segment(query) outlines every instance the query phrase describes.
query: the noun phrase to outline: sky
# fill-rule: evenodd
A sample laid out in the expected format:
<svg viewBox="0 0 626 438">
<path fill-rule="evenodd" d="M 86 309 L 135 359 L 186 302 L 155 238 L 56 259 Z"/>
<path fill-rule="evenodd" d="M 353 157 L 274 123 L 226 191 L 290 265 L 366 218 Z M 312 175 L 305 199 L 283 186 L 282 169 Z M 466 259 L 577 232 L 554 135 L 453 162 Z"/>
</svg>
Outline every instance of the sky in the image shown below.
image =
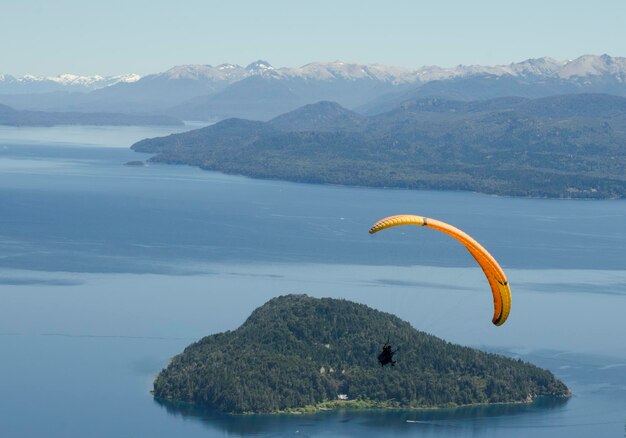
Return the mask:
<svg viewBox="0 0 626 438">
<path fill-rule="evenodd" d="M 572 59 L 584 54 L 606 54 L 626 57 L 626 0 L 567 1 L 563 0 L 522 1 L 452 0 L 425 1 L 417 0 L 374 1 L 364 0 L 223 0 L 131 1 L 26 0 L 22 1 L 0 0 L 0 73 L 16 75 L 55 75 L 64 73 L 109 75 L 129 73 L 147 74 L 159 72 L 180 64 L 219 64 L 227 62 L 245 65 L 258 59 L 268 60 L 275 67 L 296 67 L 310 62 L 342 60 L 347 62 L 376 63 L 417 68 L 427 64 L 449 67 L 461 64 L 505 64 L 535 57 L 549 56 L 558 59 Z"/>
</svg>

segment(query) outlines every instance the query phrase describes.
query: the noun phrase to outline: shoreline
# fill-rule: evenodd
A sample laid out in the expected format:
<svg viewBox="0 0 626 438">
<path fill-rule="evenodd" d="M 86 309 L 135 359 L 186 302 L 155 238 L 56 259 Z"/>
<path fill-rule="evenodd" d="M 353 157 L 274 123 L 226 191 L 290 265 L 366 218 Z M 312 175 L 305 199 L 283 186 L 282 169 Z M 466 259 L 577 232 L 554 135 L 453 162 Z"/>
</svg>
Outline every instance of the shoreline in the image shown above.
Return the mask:
<svg viewBox="0 0 626 438">
<path fill-rule="evenodd" d="M 334 412 L 342 410 L 359 411 L 391 411 L 398 412 L 435 411 L 452 410 L 468 408 L 525 405 L 530 405 L 541 399 L 562 400 L 566 402 L 574 395 L 570 390 L 567 394 L 559 395 L 548 395 L 530 396 L 525 400 L 505 402 L 481 403 L 474 403 L 459 405 L 454 404 L 446 405 L 412 407 L 410 406 L 401 406 L 389 401 L 383 402 L 378 402 L 366 400 L 336 400 L 321 402 L 313 405 L 269 412 L 243 412 L 239 413 L 219 411 L 207 405 L 197 403 L 166 399 L 154 396 L 154 390 L 149 391 L 155 400 L 161 402 L 191 406 L 213 410 L 225 415 L 240 416 L 253 416 L 257 415 L 262 416 L 266 415 L 273 416 L 316 414 L 326 412 Z"/>
<path fill-rule="evenodd" d="M 232 172 L 210 167 L 203 166 L 202 164 L 195 164 L 159 158 L 160 153 L 139 151 L 133 149 L 136 153 L 153 154 L 153 156 L 145 161 L 146 163 L 192 167 L 203 171 L 220 173 L 224 175 L 247 178 L 255 180 L 284 182 L 296 184 L 303 184 L 315 186 L 323 186 L 344 188 L 367 189 L 372 189 L 408 191 L 425 191 L 471 193 L 494 197 L 517 199 L 549 200 L 570 201 L 620 201 L 626 199 L 626 195 L 622 196 L 586 196 L 577 197 L 567 196 L 557 196 L 545 195 L 541 196 L 533 195 L 517 195 L 505 193 L 497 193 L 441 187 L 441 188 L 428 187 L 420 188 L 415 188 L 387 185 L 369 185 L 347 184 L 328 182 L 319 182 L 303 181 L 295 179 L 288 179 L 275 176 L 263 176 Z"/>
</svg>

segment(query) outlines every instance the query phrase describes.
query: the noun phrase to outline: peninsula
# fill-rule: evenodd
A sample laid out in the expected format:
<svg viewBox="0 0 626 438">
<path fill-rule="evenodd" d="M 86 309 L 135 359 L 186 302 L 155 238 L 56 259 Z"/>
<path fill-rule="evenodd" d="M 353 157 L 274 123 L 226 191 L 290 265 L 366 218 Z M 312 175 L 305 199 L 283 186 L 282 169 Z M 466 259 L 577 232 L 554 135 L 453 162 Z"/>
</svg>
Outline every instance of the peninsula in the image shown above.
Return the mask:
<svg viewBox="0 0 626 438">
<path fill-rule="evenodd" d="M 514 97 L 470 102 L 428 98 L 408 100 L 391 110 L 377 115 L 366 116 L 350 111 L 331 101 L 308 105 L 265 122 L 231 119 L 200 129 L 170 136 L 143 140 L 131 146 L 135 151 L 154 153 L 153 161 L 196 166 L 209 170 L 258 178 L 279 179 L 297 182 L 414 189 L 462 190 L 509 196 L 563 198 L 625 198 L 626 191 L 626 98 L 601 94 L 571 94 L 533 99 Z"/>
</svg>

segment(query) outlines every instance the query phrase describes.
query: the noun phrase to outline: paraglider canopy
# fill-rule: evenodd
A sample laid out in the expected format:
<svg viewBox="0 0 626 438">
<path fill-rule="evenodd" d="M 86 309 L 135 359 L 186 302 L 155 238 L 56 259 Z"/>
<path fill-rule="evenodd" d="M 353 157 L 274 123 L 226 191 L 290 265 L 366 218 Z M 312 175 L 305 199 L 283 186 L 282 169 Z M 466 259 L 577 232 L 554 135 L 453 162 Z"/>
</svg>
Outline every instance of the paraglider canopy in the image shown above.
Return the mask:
<svg viewBox="0 0 626 438">
<path fill-rule="evenodd" d="M 493 297 L 494 309 L 494 313 L 492 321 L 496 326 L 502 325 L 507 319 L 510 312 L 511 304 L 511 293 L 507 278 L 503 270 L 493 256 L 473 238 L 461 230 L 446 223 L 438 220 L 414 215 L 398 215 L 385 218 L 373 225 L 369 232 L 371 234 L 392 227 L 404 225 L 413 225 L 422 226 L 435 229 L 444 233 L 454 238 L 466 247 L 466 248 L 478 263 L 483 271 L 490 285 Z"/>
</svg>

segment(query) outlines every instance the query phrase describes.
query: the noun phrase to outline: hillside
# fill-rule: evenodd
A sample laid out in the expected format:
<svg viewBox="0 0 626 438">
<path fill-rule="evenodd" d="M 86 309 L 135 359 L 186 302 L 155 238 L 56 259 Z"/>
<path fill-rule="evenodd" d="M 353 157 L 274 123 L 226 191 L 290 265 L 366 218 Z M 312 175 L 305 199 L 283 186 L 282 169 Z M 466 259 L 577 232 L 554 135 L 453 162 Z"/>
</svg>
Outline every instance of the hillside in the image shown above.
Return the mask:
<svg viewBox="0 0 626 438">
<path fill-rule="evenodd" d="M 154 396 L 161 399 L 203 404 L 225 412 L 274 412 L 324 406 L 351 406 L 422 408 L 475 404 L 528 402 L 539 396 L 570 396 L 567 387 L 549 372 L 527 363 L 453 344 L 416 330 L 395 316 L 345 300 L 312 298 L 305 295 L 288 295 L 273 299 L 253 312 L 241 327 L 235 330 L 206 337 L 188 347 L 159 374 L 154 383 Z M 377 355 L 386 336 L 402 349 L 396 355 L 396 366 L 382 368 L 377 361 Z M 348 401 L 338 401 L 339 394 L 345 394 Z"/>
<path fill-rule="evenodd" d="M 275 117 L 271 122 L 272 127 L 285 131 L 303 132 L 308 131 L 323 131 L 358 130 L 365 120 L 364 116 L 344 108 L 335 102 L 326 101 L 322 101 L 315 104 L 305 105 L 293 111 Z"/>
<path fill-rule="evenodd" d="M 573 94 L 534 99 L 514 97 L 480 101 L 452 101 L 434 98 L 410 100 L 383 114 L 365 117 L 326 102 L 309 105 L 266 122 L 254 122 L 237 119 L 230 119 L 202 129 L 160 138 L 142 140 L 131 146 L 135 151 L 158 153 L 152 160 L 165 163 L 194 165 L 206 169 L 260 178 L 281 179 L 299 182 L 418 189 L 465 190 L 502 195 L 562 198 L 626 198 L 626 98 L 601 94 Z"/>
</svg>

